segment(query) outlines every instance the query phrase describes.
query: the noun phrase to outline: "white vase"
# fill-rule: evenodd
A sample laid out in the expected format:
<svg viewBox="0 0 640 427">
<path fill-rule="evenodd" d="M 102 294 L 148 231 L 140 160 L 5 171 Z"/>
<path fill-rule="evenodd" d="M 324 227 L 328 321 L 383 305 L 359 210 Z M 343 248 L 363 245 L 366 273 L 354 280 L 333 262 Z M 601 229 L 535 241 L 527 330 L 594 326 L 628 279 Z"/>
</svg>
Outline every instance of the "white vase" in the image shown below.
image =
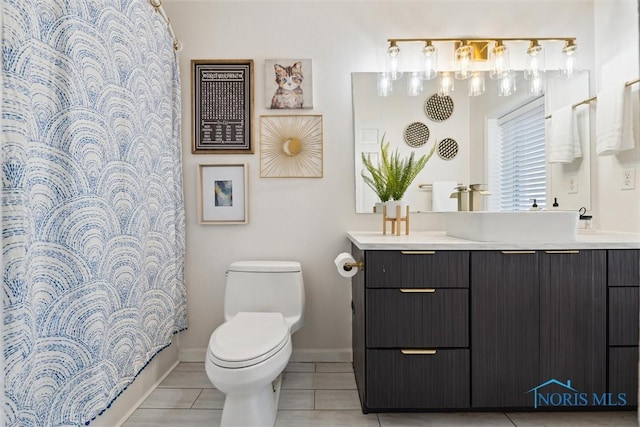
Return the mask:
<svg viewBox="0 0 640 427">
<path fill-rule="evenodd" d="M 383 202 L 376 202 L 374 206 L 374 213 L 382 214 L 383 210 L 383 206 L 386 204 Z"/>
<path fill-rule="evenodd" d="M 385 202 L 386 210 L 386 218 L 396 218 L 397 206 L 400 206 L 400 218 L 404 218 L 406 215 L 406 204 L 404 200 L 393 200 Z"/>
</svg>

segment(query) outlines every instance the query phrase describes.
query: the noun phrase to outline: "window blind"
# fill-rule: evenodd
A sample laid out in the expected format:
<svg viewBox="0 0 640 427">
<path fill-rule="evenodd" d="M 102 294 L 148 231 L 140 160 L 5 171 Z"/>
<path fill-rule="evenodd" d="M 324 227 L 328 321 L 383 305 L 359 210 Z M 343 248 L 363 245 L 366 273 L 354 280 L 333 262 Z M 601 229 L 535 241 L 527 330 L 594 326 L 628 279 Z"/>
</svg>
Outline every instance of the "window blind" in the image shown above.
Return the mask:
<svg viewBox="0 0 640 427">
<path fill-rule="evenodd" d="M 498 202 L 500 210 L 529 210 L 535 198 L 538 206 L 543 209 L 546 205 L 546 169 L 544 99 L 540 97 L 498 119 L 497 123 L 500 129 L 498 157 L 499 172 L 498 176 L 499 196 Z"/>
</svg>

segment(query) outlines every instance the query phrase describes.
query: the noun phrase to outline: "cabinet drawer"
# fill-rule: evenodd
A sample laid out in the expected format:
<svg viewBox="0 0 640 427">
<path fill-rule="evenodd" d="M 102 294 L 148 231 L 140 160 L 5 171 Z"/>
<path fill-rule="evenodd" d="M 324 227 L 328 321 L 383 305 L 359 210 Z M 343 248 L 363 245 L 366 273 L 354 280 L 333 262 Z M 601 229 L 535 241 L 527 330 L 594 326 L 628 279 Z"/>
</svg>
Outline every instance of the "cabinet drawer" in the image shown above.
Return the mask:
<svg viewBox="0 0 640 427">
<path fill-rule="evenodd" d="M 372 289 L 367 291 L 366 300 L 366 347 L 468 347 L 468 289 L 427 289 L 400 289 Z"/>
<path fill-rule="evenodd" d="M 640 250 L 634 249 L 625 250 L 622 249 L 618 250 L 607 250 L 608 262 L 608 282 L 609 286 L 636 286 L 640 285 Z"/>
<path fill-rule="evenodd" d="M 609 345 L 638 345 L 639 301 L 639 287 L 613 287 L 609 289 L 609 309 L 608 313 L 609 321 Z"/>
<path fill-rule="evenodd" d="M 638 375 L 638 347 L 613 347 L 609 349 L 609 391 L 612 395 L 613 401 L 619 402 L 619 393 L 625 393 L 627 405 L 632 406 L 637 405 Z"/>
<path fill-rule="evenodd" d="M 469 251 L 367 251 L 365 265 L 368 288 L 396 288 L 407 287 L 432 288 L 449 287 L 453 288 L 469 286 Z"/>
<path fill-rule="evenodd" d="M 387 409 L 468 408 L 470 399 L 469 384 L 469 349 L 437 350 L 435 354 L 404 354 L 398 349 L 383 349 L 381 350 L 367 350 L 367 374 L 368 378 L 366 398 L 368 408 L 375 411 Z"/>
</svg>

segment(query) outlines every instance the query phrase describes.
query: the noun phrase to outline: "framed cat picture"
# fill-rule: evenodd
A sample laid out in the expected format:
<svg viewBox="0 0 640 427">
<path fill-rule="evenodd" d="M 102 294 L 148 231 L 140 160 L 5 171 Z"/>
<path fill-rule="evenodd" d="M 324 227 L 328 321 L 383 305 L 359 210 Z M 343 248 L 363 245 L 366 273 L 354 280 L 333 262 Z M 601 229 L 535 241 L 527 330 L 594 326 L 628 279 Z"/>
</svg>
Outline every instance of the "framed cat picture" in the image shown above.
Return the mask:
<svg viewBox="0 0 640 427">
<path fill-rule="evenodd" d="M 312 63 L 312 59 L 272 59 L 265 61 L 265 107 L 268 109 L 308 109 L 313 108 Z"/>
</svg>

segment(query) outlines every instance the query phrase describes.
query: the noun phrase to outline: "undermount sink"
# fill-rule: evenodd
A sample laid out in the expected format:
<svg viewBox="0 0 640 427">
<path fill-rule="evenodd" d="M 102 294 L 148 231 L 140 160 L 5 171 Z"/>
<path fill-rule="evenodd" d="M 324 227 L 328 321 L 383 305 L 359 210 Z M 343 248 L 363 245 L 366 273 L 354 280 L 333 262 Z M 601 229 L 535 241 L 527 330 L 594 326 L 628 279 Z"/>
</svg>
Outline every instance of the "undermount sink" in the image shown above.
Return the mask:
<svg viewBox="0 0 640 427">
<path fill-rule="evenodd" d="M 528 211 L 506 212 L 482 212 L 451 212 L 446 214 L 446 232 L 448 236 L 477 241 L 498 242 L 560 242 L 575 241 L 578 224 L 578 212 L 570 211 Z"/>
</svg>

